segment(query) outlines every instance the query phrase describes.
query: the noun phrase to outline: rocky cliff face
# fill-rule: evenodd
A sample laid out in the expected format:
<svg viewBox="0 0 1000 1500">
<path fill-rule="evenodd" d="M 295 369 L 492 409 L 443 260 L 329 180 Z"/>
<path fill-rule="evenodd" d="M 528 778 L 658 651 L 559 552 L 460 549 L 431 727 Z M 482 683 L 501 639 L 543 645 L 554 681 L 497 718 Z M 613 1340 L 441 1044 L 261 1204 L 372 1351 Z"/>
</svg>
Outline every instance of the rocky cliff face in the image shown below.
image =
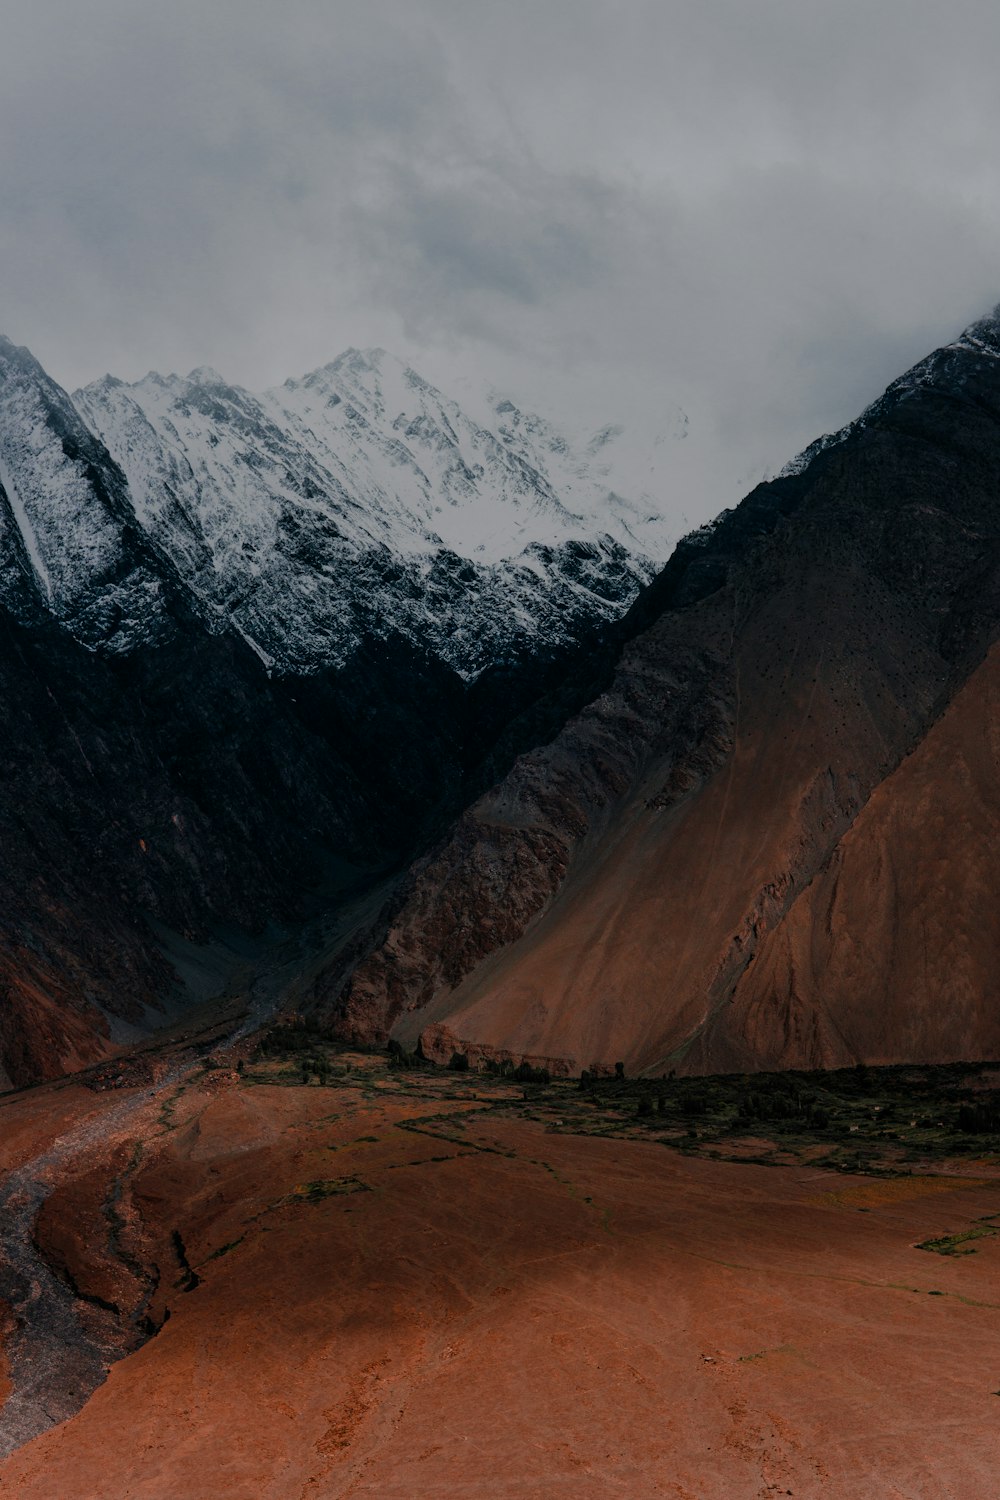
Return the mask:
<svg viewBox="0 0 1000 1500">
<path fill-rule="evenodd" d="M 201 944 L 216 933 L 296 920 L 321 889 L 328 904 L 403 860 L 456 805 L 499 736 L 547 689 L 582 643 L 594 646 L 650 573 L 651 563 L 629 528 L 630 505 L 612 499 L 598 469 L 511 407 L 487 430 L 389 357 L 351 355 L 264 398 L 254 398 L 203 370 L 183 380 L 151 376 L 134 388 L 107 379 L 71 401 L 26 351 L 0 340 L 0 823 L 5 851 L 0 883 L 0 1081 L 29 1082 L 94 1058 L 135 1027 L 161 1019 L 178 982 L 159 941 L 163 933 Z"/>
<path fill-rule="evenodd" d="M 373 1039 L 392 1033 L 445 1061 L 453 1050 L 543 1058 L 569 1070 L 622 1060 L 631 1071 L 701 1070 L 985 1056 L 997 1051 L 997 882 L 986 852 L 998 834 L 991 644 L 1000 632 L 1000 496 L 995 477 L 1000 434 L 1000 321 L 991 317 L 918 365 L 846 431 L 816 444 L 781 476 L 683 547 L 632 611 L 615 675 L 549 744 L 521 757 L 509 775 L 468 810 L 447 840 L 415 868 L 380 943 L 343 988 L 320 986 L 320 997 L 346 1033 Z"/>
</svg>

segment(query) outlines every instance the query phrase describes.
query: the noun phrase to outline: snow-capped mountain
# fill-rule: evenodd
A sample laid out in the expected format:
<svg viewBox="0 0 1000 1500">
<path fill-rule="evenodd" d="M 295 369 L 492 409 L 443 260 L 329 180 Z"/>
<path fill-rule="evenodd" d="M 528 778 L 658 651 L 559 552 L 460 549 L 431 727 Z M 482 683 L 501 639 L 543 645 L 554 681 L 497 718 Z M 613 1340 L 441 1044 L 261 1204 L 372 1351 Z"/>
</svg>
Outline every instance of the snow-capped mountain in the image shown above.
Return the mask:
<svg viewBox="0 0 1000 1500">
<path fill-rule="evenodd" d="M 141 1027 L 177 1000 L 194 971 L 173 956 L 224 934 L 298 920 L 319 901 L 348 902 L 409 860 L 473 792 L 496 777 L 580 695 L 575 672 L 602 669 L 617 623 L 653 568 L 659 544 L 646 500 L 635 506 L 612 491 L 607 438 L 596 457 L 499 397 L 476 420 L 387 354 L 349 352 L 329 366 L 256 397 L 207 370 L 125 384 L 107 377 L 71 399 L 24 348 L 0 340 L 0 743 L 4 793 L 0 798 L 0 1080 L 31 1081 L 106 1052 L 124 1024 Z"/>
<path fill-rule="evenodd" d="M 0 339 L 0 599 L 19 620 L 28 621 L 48 613 L 67 626 L 82 643 L 119 652 L 151 637 L 163 622 L 163 582 L 168 571 L 137 535 L 128 489 L 122 475 L 84 423 L 70 400 L 26 351 Z"/>
<path fill-rule="evenodd" d="M 349 350 L 327 366 L 257 397 L 202 367 L 186 377 L 150 375 L 130 386 L 107 375 L 72 397 L 77 411 L 121 470 L 130 513 L 212 618 L 236 628 L 270 668 L 295 674 L 344 664 L 364 642 L 398 633 L 469 678 L 498 663 L 567 643 L 598 623 L 620 616 L 666 555 L 673 540 L 659 514 L 614 492 L 599 456 L 609 433 L 597 434 L 591 451 L 575 447 L 546 422 L 494 394 L 487 422 L 475 420 L 410 368 L 381 350 Z"/>
<path fill-rule="evenodd" d="M 779 472 L 778 477 L 790 477 L 803 473 L 817 456 L 842 444 L 894 408 L 910 400 L 928 388 L 946 389 L 953 400 L 960 397 L 969 379 L 969 354 L 980 360 L 1000 360 L 1000 303 L 990 313 L 969 325 L 954 341 L 931 352 L 889 385 L 884 392 L 852 421 L 837 431 L 821 435 L 787 463 Z"/>
</svg>

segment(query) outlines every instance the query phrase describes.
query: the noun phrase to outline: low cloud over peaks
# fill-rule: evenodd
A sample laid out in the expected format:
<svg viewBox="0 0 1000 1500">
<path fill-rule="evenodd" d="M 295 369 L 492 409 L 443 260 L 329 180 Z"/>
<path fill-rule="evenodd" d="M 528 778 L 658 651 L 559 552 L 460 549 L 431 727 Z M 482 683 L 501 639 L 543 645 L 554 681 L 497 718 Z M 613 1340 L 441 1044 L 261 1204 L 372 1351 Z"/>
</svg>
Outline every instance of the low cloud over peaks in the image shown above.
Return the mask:
<svg viewBox="0 0 1000 1500">
<path fill-rule="evenodd" d="M 435 0 L 330 5 L 294 0 L 284 7 L 220 0 L 207 13 L 186 0 L 165 7 L 10 0 L 0 67 L 2 326 L 70 387 L 109 369 L 124 376 L 207 363 L 256 388 L 327 361 L 348 345 L 385 345 L 436 376 L 481 376 L 562 417 L 653 425 L 679 405 L 690 417 L 691 442 L 658 472 L 663 504 L 695 522 L 737 499 L 741 488 L 821 432 L 849 419 L 906 365 L 995 302 L 1000 291 L 995 145 L 1000 118 L 993 78 L 1000 19 L 973 2 L 944 13 L 924 0 L 817 8 L 791 2 L 632 4 L 626 9 L 576 0 L 499 7 Z"/>
</svg>

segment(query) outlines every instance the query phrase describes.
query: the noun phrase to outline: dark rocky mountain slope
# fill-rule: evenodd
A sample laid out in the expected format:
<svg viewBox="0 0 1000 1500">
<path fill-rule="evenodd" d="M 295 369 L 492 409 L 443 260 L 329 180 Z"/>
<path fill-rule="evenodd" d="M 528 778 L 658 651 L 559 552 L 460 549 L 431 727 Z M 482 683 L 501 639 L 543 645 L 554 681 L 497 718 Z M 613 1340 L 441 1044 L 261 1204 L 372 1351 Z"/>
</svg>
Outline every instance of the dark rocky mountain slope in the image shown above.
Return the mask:
<svg viewBox="0 0 1000 1500">
<path fill-rule="evenodd" d="M 465 811 L 445 840 L 414 866 L 370 953 L 345 984 L 334 969 L 316 995 L 345 1035 L 376 1042 L 391 1034 L 445 1062 L 453 1052 L 545 1059 L 566 1070 L 624 1061 L 629 1071 L 700 1071 L 995 1056 L 1000 1052 L 1000 880 L 992 854 L 1000 834 L 995 653 L 1000 624 L 1000 323 L 996 313 L 917 365 L 845 431 L 820 442 L 712 527 L 685 542 L 621 627 L 618 664 L 549 744 L 521 756 L 509 774 Z"/>
<path fill-rule="evenodd" d="M 549 429 L 532 429 L 539 468 L 532 468 L 527 436 L 484 431 L 408 370 L 392 367 L 399 401 L 418 404 L 410 438 L 386 388 L 388 362 L 356 356 L 285 389 L 284 406 L 249 397 L 208 372 L 129 388 L 106 380 L 75 404 L 24 350 L 0 340 L 0 818 L 0 1082 L 28 1083 L 101 1056 L 117 1042 L 162 1021 L 185 997 L 170 957 L 186 945 L 231 939 L 231 963 L 248 954 L 241 938 L 337 905 L 406 860 L 486 781 L 479 767 L 504 731 L 558 679 L 574 654 L 596 648 L 650 571 L 649 561 L 559 502 L 556 480 L 595 503 L 603 480 L 573 460 Z M 508 527 L 485 564 L 463 559 L 426 524 L 433 488 L 428 473 L 451 485 L 448 513 L 483 515 L 494 495 Z M 362 477 L 348 494 L 338 448 L 341 439 Z M 488 651 L 474 625 L 482 615 L 494 621 Z M 99 418 L 118 447 L 119 462 L 94 430 Z M 611 506 L 627 542 L 626 502 Z M 527 719 L 507 752 L 531 742 Z"/>
</svg>

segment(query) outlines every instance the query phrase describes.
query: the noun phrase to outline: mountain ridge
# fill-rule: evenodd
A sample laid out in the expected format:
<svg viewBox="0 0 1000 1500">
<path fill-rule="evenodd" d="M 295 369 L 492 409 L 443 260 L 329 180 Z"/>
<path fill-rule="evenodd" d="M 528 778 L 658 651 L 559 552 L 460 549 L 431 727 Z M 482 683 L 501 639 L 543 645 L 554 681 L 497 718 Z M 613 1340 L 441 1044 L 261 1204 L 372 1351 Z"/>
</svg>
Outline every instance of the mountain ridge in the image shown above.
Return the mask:
<svg viewBox="0 0 1000 1500">
<path fill-rule="evenodd" d="M 946 1002 L 939 992 L 918 996 L 910 1022 L 892 1043 L 842 985 L 831 999 L 815 977 L 786 1030 L 761 1018 L 785 1013 L 812 929 L 801 924 L 792 965 L 772 962 L 773 990 L 753 988 L 754 964 L 859 819 L 874 792 L 927 737 L 1000 633 L 1000 510 L 994 477 L 1000 406 L 995 314 L 897 380 L 854 422 L 681 546 L 620 627 L 623 648 L 603 690 L 546 745 L 521 756 L 508 776 L 464 813 L 449 837 L 410 872 L 404 894 L 368 958 L 347 978 L 318 984 L 317 998 L 345 1035 L 375 1043 L 388 1034 L 444 1063 L 452 1055 L 523 1058 L 565 1070 L 624 1061 L 631 1070 L 831 1066 L 854 1061 L 945 1060 L 935 1015 Z M 996 1045 L 989 995 L 970 978 L 975 1000 L 954 1040 L 964 1058 Z M 889 981 L 874 965 L 870 981 L 876 993 Z M 983 914 L 987 947 L 995 924 Z"/>
<path fill-rule="evenodd" d="M 184 1003 L 171 955 L 194 946 L 214 973 L 221 933 L 297 924 L 323 900 L 336 910 L 412 855 L 489 776 L 481 767 L 507 734 L 506 762 L 535 732 L 531 708 L 578 653 L 597 647 L 649 568 L 617 542 L 567 534 L 547 548 L 534 535 L 510 564 L 475 565 L 421 532 L 408 555 L 392 551 L 392 517 L 364 504 L 308 447 L 273 423 L 260 403 L 205 369 L 185 378 L 145 377 L 146 415 L 123 383 L 105 379 L 75 403 L 24 349 L 0 344 L 0 682 L 5 868 L 0 877 L 0 1071 L 17 1084 L 31 1082 L 106 1054 L 131 1027 L 154 1025 Z M 475 502 L 506 475 L 512 512 L 547 506 L 564 530 L 577 524 L 518 455 L 487 434 L 481 443 L 510 460 L 466 485 Z M 351 442 L 396 455 L 422 505 L 428 487 L 386 434 L 352 406 Z M 109 405 L 127 412 L 113 453 L 88 418 Z M 327 409 L 335 394 L 323 372 L 296 399 Z M 453 468 L 456 445 L 423 427 L 419 438 Z M 356 385 L 372 361 L 346 357 Z M 381 387 L 367 399 L 386 416 Z"/>
<path fill-rule="evenodd" d="M 612 493 L 550 425 L 501 400 L 491 429 L 481 426 L 408 366 L 379 350 L 348 350 L 327 365 L 257 396 L 203 371 L 184 377 L 150 375 L 131 385 L 106 378 L 76 393 L 75 402 L 127 474 L 139 521 L 169 546 L 176 566 L 198 597 L 220 608 L 271 668 L 298 671 L 342 662 L 359 641 L 378 633 L 386 621 L 466 676 L 549 642 L 566 643 L 579 626 L 618 615 L 655 571 L 650 546 L 664 556 L 670 545 L 661 521 L 637 537 L 642 510 Z M 362 582 L 353 590 L 342 579 L 355 568 Z"/>
<path fill-rule="evenodd" d="M 47 602 L 27 544 L 12 545 L 2 603 L 19 644 L 7 664 L 22 744 L 33 744 L 57 707 L 47 754 L 79 761 L 70 782 L 23 792 L 21 806 L 46 832 L 13 829 L 6 951 L 12 1001 L 2 1052 L 25 1075 L 82 1055 L 95 1010 L 113 1017 L 126 971 L 148 1007 L 164 994 L 164 954 L 142 929 L 148 915 L 186 940 L 207 941 L 220 923 L 300 922 L 304 902 L 331 901 L 329 933 L 305 959 L 294 992 L 352 1041 L 417 1043 L 433 1058 L 518 1056 L 566 1070 L 623 1061 L 633 1070 L 823 1066 L 864 1059 L 875 1045 L 846 986 L 853 967 L 831 956 L 842 987 L 834 1001 L 798 979 L 822 914 L 808 904 L 857 826 L 902 845 L 914 832 L 865 810 L 947 716 L 1000 633 L 1000 509 L 994 475 L 1000 412 L 1000 325 L 996 311 L 901 376 L 848 427 L 814 442 L 777 477 L 680 542 L 656 577 L 632 596 L 640 561 L 573 537 L 545 552 L 530 526 L 576 524 L 586 508 L 551 504 L 543 470 L 524 458 L 528 438 L 568 473 L 580 456 L 538 419 L 497 406 L 510 448 L 473 421 L 468 432 L 429 385 L 397 363 L 383 381 L 386 355 L 356 350 L 283 388 L 287 426 L 214 372 L 92 385 L 80 404 L 113 438 L 121 463 L 56 389 L 55 458 L 91 479 L 114 546 L 92 548 L 95 610 L 85 588 Z M 495 570 L 507 615 L 482 583 L 489 569 L 445 546 L 432 506 L 475 514 L 481 495 L 469 442 L 500 464 L 526 558 L 538 553 L 531 609 L 519 611 L 502 569 Z M 360 505 L 315 454 L 334 449 L 323 423 L 391 467 L 408 530 L 391 566 L 365 570 L 400 517 Z M 912 1054 L 940 1061 L 941 970 L 906 1034 Z M 288 578 L 335 577 L 339 558 L 348 591 L 297 611 L 287 636 L 275 599 L 300 601 Z M 381 911 L 338 933 L 337 904 L 362 890 L 389 892 Z M 993 1037 L 982 993 L 963 1022 L 962 1037 Z M 25 952 L 42 956 L 35 992 L 17 990 Z M 130 602 L 145 569 L 161 586 L 145 611 Z M 75 946 L 90 954 L 69 992 L 58 987 Z M 859 924 L 870 915 L 839 879 L 835 897 Z M 872 873 L 856 850 L 844 864 L 859 890 Z M 326 649 L 335 627 L 358 641 L 343 657 Z M 23 777 L 13 733 L 5 756 L 14 786 Z M 331 858 L 341 866 L 340 887 L 320 892 Z M 102 838 L 111 805 L 124 839 Z M 1000 815 L 984 795 L 977 804 L 989 829 Z M 93 930 L 75 937 L 74 901 Z M 52 1060 L 30 1044 L 41 1025 Z M 51 832 L 62 822 L 74 831 L 62 847 Z M 398 380 L 418 406 L 401 410 Z M 54 918 L 55 873 L 66 889 Z M 231 705 L 220 736 L 218 704 Z"/>
</svg>

